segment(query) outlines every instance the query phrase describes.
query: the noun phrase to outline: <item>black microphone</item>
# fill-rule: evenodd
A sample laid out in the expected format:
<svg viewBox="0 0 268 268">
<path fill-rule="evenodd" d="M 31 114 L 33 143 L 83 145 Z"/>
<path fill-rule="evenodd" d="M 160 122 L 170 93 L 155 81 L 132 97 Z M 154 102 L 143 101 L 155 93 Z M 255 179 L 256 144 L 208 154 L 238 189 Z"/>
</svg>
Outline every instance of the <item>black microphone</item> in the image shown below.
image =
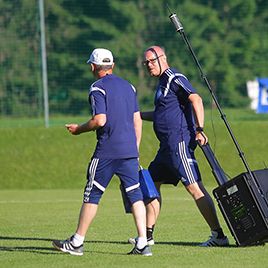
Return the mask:
<svg viewBox="0 0 268 268">
<path fill-rule="evenodd" d="M 174 25 L 176 29 L 176 31 L 181 33 L 182 31 L 183 33 L 183 27 L 176 14 L 177 13 L 172 13 L 167 3 L 167 7 L 168 9 L 170 14 L 169 17 L 172 22 Z"/>
<path fill-rule="evenodd" d="M 176 29 L 177 32 L 183 32 L 183 27 L 176 14 L 177 13 L 174 13 L 169 16 L 169 17 L 171 21 L 174 25 Z"/>
</svg>

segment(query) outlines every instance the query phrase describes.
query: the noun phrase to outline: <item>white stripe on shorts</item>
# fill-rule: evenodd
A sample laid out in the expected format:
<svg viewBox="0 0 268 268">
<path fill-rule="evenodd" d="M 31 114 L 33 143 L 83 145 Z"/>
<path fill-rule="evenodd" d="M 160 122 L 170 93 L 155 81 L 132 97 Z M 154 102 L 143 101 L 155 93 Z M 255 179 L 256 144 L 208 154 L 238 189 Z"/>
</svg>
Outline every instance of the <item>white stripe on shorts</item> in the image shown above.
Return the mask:
<svg viewBox="0 0 268 268">
<path fill-rule="evenodd" d="M 92 189 L 95 177 L 95 175 L 97 167 L 99 160 L 98 158 L 93 158 L 89 167 L 88 173 L 89 175 L 87 187 L 88 188 L 87 191 L 88 192 L 90 193 L 91 189 Z"/>
<path fill-rule="evenodd" d="M 132 186 L 126 188 L 126 192 L 128 192 L 139 187 L 140 185 L 140 183 L 139 183 L 137 184 L 136 184 Z"/>
<path fill-rule="evenodd" d="M 105 191 L 105 188 L 100 184 L 96 181 L 94 181 L 93 184 L 99 189 L 103 192 Z"/>
<path fill-rule="evenodd" d="M 190 164 L 190 162 L 194 162 L 193 161 L 192 159 L 188 159 L 187 156 L 185 148 L 185 142 L 183 141 L 178 144 L 179 148 L 179 153 L 182 160 L 182 163 L 186 173 L 188 179 L 190 183 L 191 184 L 196 182 L 196 181 L 193 174 Z"/>
</svg>

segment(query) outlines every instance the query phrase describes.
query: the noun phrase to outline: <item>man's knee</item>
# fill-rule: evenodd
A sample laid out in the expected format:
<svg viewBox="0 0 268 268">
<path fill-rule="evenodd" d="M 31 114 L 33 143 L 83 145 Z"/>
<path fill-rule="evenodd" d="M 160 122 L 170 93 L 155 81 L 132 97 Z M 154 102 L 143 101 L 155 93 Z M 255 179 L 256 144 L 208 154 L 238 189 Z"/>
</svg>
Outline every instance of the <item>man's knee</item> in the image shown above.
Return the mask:
<svg viewBox="0 0 268 268">
<path fill-rule="evenodd" d="M 203 192 L 199 186 L 200 185 L 196 182 L 187 186 L 186 187 L 187 190 L 195 200 L 199 200 L 197 199 L 204 197 L 204 193 Z"/>
</svg>

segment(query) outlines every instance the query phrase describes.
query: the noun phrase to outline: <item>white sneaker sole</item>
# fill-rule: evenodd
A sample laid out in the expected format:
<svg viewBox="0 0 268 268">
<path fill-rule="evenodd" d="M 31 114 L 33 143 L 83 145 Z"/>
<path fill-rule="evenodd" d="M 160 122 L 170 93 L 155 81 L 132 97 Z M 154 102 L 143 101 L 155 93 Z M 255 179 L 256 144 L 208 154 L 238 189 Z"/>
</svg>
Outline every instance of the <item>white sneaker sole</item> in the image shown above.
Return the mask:
<svg viewBox="0 0 268 268">
<path fill-rule="evenodd" d="M 130 244 L 135 245 L 136 243 L 136 239 L 134 238 L 129 238 L 128 241 Z M 155 245 L 154 240 L 150 240 L 150 242 L 149 240 L 147 244 L 150 246 L 154 245 L 154 243 Z"/>
</svg>

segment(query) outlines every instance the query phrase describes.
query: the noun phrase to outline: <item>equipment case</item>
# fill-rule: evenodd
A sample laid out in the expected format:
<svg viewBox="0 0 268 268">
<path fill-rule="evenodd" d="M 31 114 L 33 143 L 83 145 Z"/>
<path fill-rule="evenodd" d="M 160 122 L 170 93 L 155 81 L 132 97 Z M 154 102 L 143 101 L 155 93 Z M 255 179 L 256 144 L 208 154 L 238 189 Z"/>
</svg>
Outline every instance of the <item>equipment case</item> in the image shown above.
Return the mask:
<svg viewBox="0 0 268 268">
<path fill-rule="evenodd" d="M 217 201 L 219 207 L 228 226 L 228 227 L 238 246 L 246 246 L 262 244 L 268 241 L 268 169 L 252 171 L 252 177 L 248 172 L 242 173 L 234 178 L 229 180 L 226 177 L 211 149 L 209 145 L 200 146 L 212 169 L 212 173 L 220 186 L 213 190 L 213 194 Z"/>
</svg>

